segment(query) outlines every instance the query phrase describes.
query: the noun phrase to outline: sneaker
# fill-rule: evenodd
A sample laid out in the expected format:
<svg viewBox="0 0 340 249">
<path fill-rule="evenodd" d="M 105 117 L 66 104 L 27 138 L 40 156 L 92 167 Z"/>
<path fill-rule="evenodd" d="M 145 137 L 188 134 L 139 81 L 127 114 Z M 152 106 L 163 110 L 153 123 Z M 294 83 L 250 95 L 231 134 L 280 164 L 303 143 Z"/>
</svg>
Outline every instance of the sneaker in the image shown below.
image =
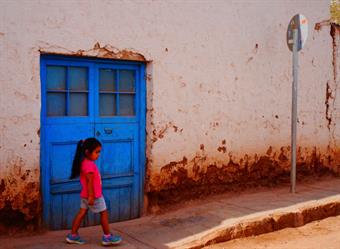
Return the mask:
<svg viewBox="0 0 340 249">
<path fill-rule="evenodd" d="M 122 240 L 122 238 L 121 237 L 117 235 L 113 236 L 111 233 L 109 237 L 107 237 L 103 235 L 102 240 L 102 244 L 103 246 L 114 245 L 118 245 Z"/>
<path fill-rule="evenodd" d="M 68 234 L 66 238 L 67 243 L 72 244 L 83 244 L 86 242 L 82 240 L 79 235 L 73 236 L 72 234 Z"/>
</svg>

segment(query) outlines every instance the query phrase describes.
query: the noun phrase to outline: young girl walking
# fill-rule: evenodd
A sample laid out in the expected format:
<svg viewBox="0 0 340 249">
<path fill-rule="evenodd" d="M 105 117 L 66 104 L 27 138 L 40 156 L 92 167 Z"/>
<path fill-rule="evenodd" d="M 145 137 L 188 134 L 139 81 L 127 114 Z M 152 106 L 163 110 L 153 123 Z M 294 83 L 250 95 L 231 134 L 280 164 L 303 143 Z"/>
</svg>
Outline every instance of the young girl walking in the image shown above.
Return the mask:
<svg viewBox="0 0 340 249">
<path fill-rule="evenodd" d="M 110 231 L 108 219 L 108 212 L 106 206 L 105 200 L 102 194 L 102 186 L 101 177 L 98 168 L 94 162 L 99 158 L 102 146 L 100 142 L 95 138 L 88 138 L 84 141 L 82 140 L 78 142 L 75 156 L 73 161 L 71 179 L 80 176 L 80 182 L 82 187 L 80 195 L 81 198 L 80 209 L 78 213 L 73 220 L 71 233 L 67 235 L 66 240 L 68 243 L 75 244 L 82 244 L 86 243 L 79 237 L 78 230 L 83 219 L 87 213 L 89 208 L 94 213 L 100 213 L 100 219 L 103 232 L 102 241 L 102 245 L 106 246 L 119 244 L 122 240 L 120 236 L 113 236 Z"/>
</svg>

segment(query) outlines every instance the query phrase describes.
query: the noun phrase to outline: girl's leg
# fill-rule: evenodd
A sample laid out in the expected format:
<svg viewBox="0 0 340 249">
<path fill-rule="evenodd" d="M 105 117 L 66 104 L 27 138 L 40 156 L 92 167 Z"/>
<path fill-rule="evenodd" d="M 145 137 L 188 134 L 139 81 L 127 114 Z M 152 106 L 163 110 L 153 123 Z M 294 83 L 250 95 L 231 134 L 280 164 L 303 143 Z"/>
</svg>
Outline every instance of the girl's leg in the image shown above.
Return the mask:
<svg viewBox="0 0 340 249">
<path fill-rule="evenodd" d="M 103 230 L 103 233 L 106 235 L 110 234 L 110 231 L 108 218 L 108 214 L 107 210 L 100 212 L 101 221 L 101 225 Z"/>
<path fill-rule="evenodd" d="M 81 208 L 80 209 L 78 213 L 74 219 L 72 224 L 72 228 L 71 233 L 73 234 L 77 234 L 81 223 L 87 212 L 87 209 Z"/>
<path fill-rule="evenodd" d="M 100 211 L 101 219 L 101 223 L 104 235 L 102 238 L 102 245 L 106 246 L 111 245 L 118 245 L 122 240 L 123 239 L 119 236 L 118 235 L 114 236 L 111 234 L 109 226 L 108 215 L 108 211 L 106 210 L 101 212 Z"/>
</svg>

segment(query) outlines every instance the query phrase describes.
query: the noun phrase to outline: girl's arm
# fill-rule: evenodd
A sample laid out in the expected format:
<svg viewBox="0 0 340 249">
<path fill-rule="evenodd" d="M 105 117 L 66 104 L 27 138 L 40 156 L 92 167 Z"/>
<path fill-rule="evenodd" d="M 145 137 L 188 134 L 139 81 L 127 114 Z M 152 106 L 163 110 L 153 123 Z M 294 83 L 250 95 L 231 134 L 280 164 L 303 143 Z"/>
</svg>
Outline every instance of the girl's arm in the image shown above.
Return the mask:
<svg viewBox="0 0 340 249">
<path fill-rule="evenodd" d="M 87 183 L 88 195 L 88 205 L 92 206 L 94 203 L 94 194 L 93 177 L 93 173 L 90 173 L 86 174 Z"/>
</svg>

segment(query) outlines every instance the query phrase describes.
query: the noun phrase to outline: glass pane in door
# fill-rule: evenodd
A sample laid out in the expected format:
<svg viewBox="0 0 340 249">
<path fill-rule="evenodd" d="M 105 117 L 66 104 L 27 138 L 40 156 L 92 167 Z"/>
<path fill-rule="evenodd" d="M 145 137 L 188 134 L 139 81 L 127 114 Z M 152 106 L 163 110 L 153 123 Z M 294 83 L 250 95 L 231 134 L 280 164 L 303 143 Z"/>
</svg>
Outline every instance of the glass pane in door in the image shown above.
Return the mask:
<svg viewBox="0 0 340 249">
<path fill-rule="evenodd" d="M 47 72 L 46 78 L 47 80 L 46 84 L 47 88 L 47 90 L 65 90 L 66 88 L 66 67 L 62 66 L 47 66 L 46 70 Z"/>
<path fill-rule="evenodd" d="M 66 113 L 66 94 L 64 93 L 47 93 L 47 107 L 46 105 L 47 116 L 64 116 Z"/>
<path fill-rule="evenodd" d="M 119 115 L 124 116 L 134 116 L 135 114 L 135 110 L 134 112 L 135 107 L 133 106 L 135 106 L 134 102 L 135 96 L 134 94 L 120 94 L 119 97 Z"/>
<path fill-rule="evenodd" d="M 88 90 L 87 69 L 88 68 L 82 67 L 69 67 L 69 72 L 68 70 L 69 78 L 69 89 L 72 90 L 79 90 L 86 91 Z"/>
<path fill-rule="evenodd" d="M 135 71 L 133 70 L 119 70 L 119 92 L 135 92 Z"/>
<path fill-rule="evenodd" d="M 116 115 L 116 98 L 115 94 L 111 94 L 105 93 L 106 94 L 101 93 L 99 97 L 101 99 L 99 100 L 100 104 L 99 108 L 100 110 L 100 116 L 112 116 Z"/>
<path fill-rule="evenodd" d="M 88 94 L 86 93 L 70 93 L 70 103 L 68 116 L 87 116 L 88 114 Z"/>
<path fill-rule="evenodd" d="M 99 90 L 102 91 L 115 91 L 116 89 L 115 82 L 116 74 L 116 70 L 110 69 L 100 69 L 99 72 Z"/>
</svg>

